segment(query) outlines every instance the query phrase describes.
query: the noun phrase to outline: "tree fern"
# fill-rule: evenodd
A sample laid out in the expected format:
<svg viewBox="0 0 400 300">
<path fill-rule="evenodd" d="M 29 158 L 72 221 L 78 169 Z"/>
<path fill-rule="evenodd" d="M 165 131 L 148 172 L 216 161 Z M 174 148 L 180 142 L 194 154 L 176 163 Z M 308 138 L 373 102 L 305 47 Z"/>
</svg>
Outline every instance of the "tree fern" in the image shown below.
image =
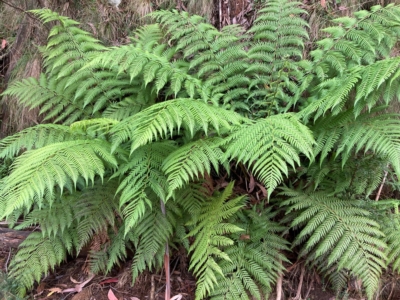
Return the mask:
<svg viewBox="0 0 400 300">
<path fill-rule="evenodd" d="M 85 244 L 90 246 L 89 269 L 95 272 L 108 272 L 127 257 L 128 250 L 133 252 L 132 274 L 134 279 L 146 269 L 154 270 L 162 266 L 167 242 L 173 247 L 183 244 L 191 256 L 190 268 L 198 280 L 196 298 L 261 299 L 270 293 L 272 285 L 283 269 L 285 242 L 279 235 L 286 227 L 275 224 L 276 208 L 243 204 L 246 196 L 232 197 L 233 184 L 212 197 L 214 176 L 221 176 L 223 166 L 230 175 L 230 165 L 244 165 L 266 187 L 268 200 L 284 179 L 300 191 L 285 190 L 283 206 L 293 228 L 300 228 L 293 247 L 299 246 L 308 263 L 317 267 L 340 290 L 350 277 L 362 278 L 368 297 L 372 298 L 383 269 L 390 263 L 398 271 L 397 214 L 385 207 L 379 210 L 367 201 L 354 201 L 349 199 L 367 199 L 381 182 L 384 170 L 399 172 L 397 115 L 383 113 L 377 105 L 390 104 L 399 97 L 399 59 L 388 57 L 398 37 L 400 11 L 397 6 L 375 7 L 334 21 L 334 26 L 324 29 L 325 37 L 316 44 L 308 61 L 303 48 L 309 37 L 298 1 L 268 1 L 247 33 L 238 25 L 228 26 L 219 31 L 200 17 L 177 11 L 161 11 L 151 14 L 156 23 L 136 29 L 130 44 L 108 48 L 79 28 L 78 23 L 48 10 L 33 11 L 44 22 L 57 22 L 50 33 L 47 47 L 42 49 L 45 70 L 38 80 L 32 78 L 13 83 L 4 94 L 15 96 L 25 105 L 40 108 L 46 119 L 67 125 L 38 125 L 0 141 L 0 158 L 15 161 L 0 182 L 0 216 L 14 222 L 20 217 L 26 218 L 19 228 L 31 225 L 38 225 L 42 232 L 33 234 L 22 247 L 11 266 L 10 275 L 21 283 L 21 291 L 62 261 L 66 254 L 77 254 Z M 26 274 L 22 273 L 30 256 L 34 263 Z M 166 211 L 159 210 L 160 203 L 166 206 Z M 373 214 L 385 217 L 378 221 Z"/>
<path fill-rule="evenodd" d="M 350 200 L 344 200 L 328 196 L 322 192 L 307 193 L 285 190 L 284 193 L 291 198 L 281 204 L 288 207 L 287 212 L 297 211 L 291 224 L 292 227 L 302 228 L 293 245 L 297 245 L 305 243 L 300 254 L 302 256 L 307 255 L 307 259 L 311 264 L 316 259 L 327 267 L 336 265 L 337 270 L 346 269 L 362 280 L 368 299 L 372 299 L 375 292 L 378 287 L 382 269 L 386 267 L 386 257 L 384 250 L 387 246 L 382 240 L 383 234 L 379 229 L 379 224 L 375 222 L 368 211 L 361 208 L 355 203 Z"/>
</svg>

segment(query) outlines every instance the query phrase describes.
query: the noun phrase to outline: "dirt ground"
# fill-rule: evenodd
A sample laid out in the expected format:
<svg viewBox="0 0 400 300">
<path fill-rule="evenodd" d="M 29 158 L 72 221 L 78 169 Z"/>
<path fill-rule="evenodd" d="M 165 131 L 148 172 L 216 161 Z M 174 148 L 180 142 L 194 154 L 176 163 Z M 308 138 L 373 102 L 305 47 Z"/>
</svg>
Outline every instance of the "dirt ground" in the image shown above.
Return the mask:
<svg viewBox="0 0 400 300">
<path fill-rule="evenodd" d="M 79 293 L 75 291 L 65 292 L 75 288 L 91 278 L 83 271 L 85 263 L 84 259 L 77 259 L 58 268 L 52 273 L 43 279 L 32 292 L 33 299 L 44 300 L 116 300 L 142 300 L 146 299 L 153 300 L 160 300 L 164 299 L 165 283 L 165 277 L 161 274 L 144 273 L 138 278 L 133 286 L 131 284 L 132 281 L 129 263 L 107 276 L 96 276 L 87 283 Z M 176 270 L 171 273 L 171 296 L 180 295 L 182 296 L 181 300 L 185 300 L 194 299 L 195 281 L 192 277 L 187 274 L 183 274 Z M 110 290 L 115 297 L 109 296 Z"/>
<path fill-rule="evenodd" d="M 40 284 L 36 284 L 30 294 L 28 299 L 43 300 L 165 300 L 165 276 L 161 273 L 144 273 L 138 278 L 133 286 L 131 284 L 132 280 L 130 270 L 130 263 L 128 262 L 107 276 L 96 276 L 91 279 L 90 275 L 84 272 L 85 266 L 85 259 L 81 258 L 77 258 L 66 263 L 57 268 L 51 273 L 43 278 Z M 335 300 L 335 296 L 333 292 L 326 289 L 319 280 L 318 276 L 311 274 L 304 276 L 302 292 L 302 299 L 295 299 L 299 278 L 299 272 L 292 271 L 283 278 L 283 286 L 284 296 L 281 300 Z M 195 281 L 192 275 L 186 271 L 179 270 L 179 266 L 175 266 L 171 275 L 171 297 L 176 296 L 175 300 L 194 300 Z M 379 298 L 387 300 L 390 289 L 393 289 L 390 297 L 393 300 L 400 300 L 400 289 L 397 289 L 397 280 L 395 286 L 389 283 L 385 286 L 387 295 Z M 353 293 L 346 299 L 351 300 L 365 300 L 365 299 Z M 8 258 L 0 254 L 0 265 L 4 266 Z M 275 300 L 276 296 L 272 294 L 269 300 Z"/>
<path fill-rule="evenodd" d="M 85 268 L 85 260 L 82 258 L 77 258 L 55 269 L 55 271 L 44 277 L 40 283 L 35 285 L 34 289 L 30 292 L 30 299 L 45 300 L 116 300 L 109 295 L 110 289 L 117 300 L 165 300 L 165 278 L 162 273 L 155 274 L 145 273 L 138 278 L 133 286 L 131 284 L 132 280 L 130 270 L 130 264 L 128 263 L 107 276 L 95 276 L 88 282 L 84 284 L 91 277 L 83 271 Z M 188 272 L 182 272 L 178 270 L 173 270 L 171 277 L 171 297 L 181 295 L 176 299 L 187 300 L 194 300 L 195 280 Z M 334 299 L 333 294 L 320 288 L 311 287 L 309 290 L 309 295 L 307 300 L 330 300 Z M 7 259 L 4 255 L 0 260 L 2 267 Z M 78 285 L 83 285 L 80 293 L 75 290 L 80 290 Z M 283 300 L 287 300 L 291 298 L 285 297 Z M 270 299 L 275 299 L 273 294 Z"/>
</svg>

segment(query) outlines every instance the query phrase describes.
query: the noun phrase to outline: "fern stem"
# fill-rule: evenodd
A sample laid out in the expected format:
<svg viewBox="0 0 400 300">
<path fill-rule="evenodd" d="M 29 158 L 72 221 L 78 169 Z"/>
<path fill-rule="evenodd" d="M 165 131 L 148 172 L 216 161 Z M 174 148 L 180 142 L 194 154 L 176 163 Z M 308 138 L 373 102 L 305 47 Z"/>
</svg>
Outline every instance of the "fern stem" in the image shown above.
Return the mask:
<svg viewBox="0 0 400 300">
<path fill-rule="evenodd" d="M 282 298 L 282 289 L 283 277 L 283 273 L 280 273 L 278 278 L 277 279 L 276 287 L 276 291 L 277 297 L 276 295 L 276 300 L 281 300 Z M 280 262 L 281 263 L 282 263 L 281 259 Z"/>
<path fill-rule="evenodd" d="M 280 271 L 276 283 L 276 300 L 281 300 L 282 298 L 282 294 L 283 288 L 282 290 L 283 278 L 283 273 L 284 272 Z M 279 259 L 279 264 L 282 265 L 282 259 Z"/>
<path fill-rule="evenodd" d="M 151 278 L 151 285 L 150 296 L 149 300 L 155 300 L 155 286 L 154 279 L 154 275 L 152 275 Z"/>
<path fill-rule="evenodd" d="M 301 268 L 301 272 L 298 286 L 295 298 L 292 299 L 295 300 L 300 300 L 302 299 L 301 294 L 302 287 L 304 278 L 305 269 L 305 265 L 303 264 Z"/>
<path fill-rule="evenodd" d="M 388 172 L 386 169 L 384 172 L 384 177 L 380 186 L 378 192 L 376 196 L 375 201 L 378 201 L 380 197 L 381 192 L 386 180 Z M 386 166 L 389 167 L 389 165 Z"/>
<path fill-rule="evenodd" d="M 170 300 L 171 289 L 170 278 L 170 261 L 169 250 L 168 239 L 165 245 L 164 264 L 165 273 L 166 279 L 165 298 L 165 300 Z M 161 210 L 164 216 L 165 218 L 166 216 L 166 210 L 164 201 L 161 198 L 160 200 Z"/>
</svg>

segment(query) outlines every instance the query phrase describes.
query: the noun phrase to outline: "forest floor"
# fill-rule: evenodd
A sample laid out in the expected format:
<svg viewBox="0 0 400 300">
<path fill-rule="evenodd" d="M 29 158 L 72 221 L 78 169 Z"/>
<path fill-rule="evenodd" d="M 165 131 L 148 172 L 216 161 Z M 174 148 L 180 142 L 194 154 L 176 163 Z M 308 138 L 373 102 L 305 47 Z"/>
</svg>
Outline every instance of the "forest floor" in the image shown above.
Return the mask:
<svg viewBox="0 0 400 300">
<path fill-rule="evenodd" d="M 131 261 L 127 261 L 118 268 L 114 268 L 107 276 L 90 276 L 87 271 L 89 267 L 87 259 L 88 254 L 87 250 L 83 250 L 81 256 L 70 259 L 42 278 L 41 282 L 34 285 L 33 289 L 29 292 L 28 299 L 41 300 L 165 300 L 165 274 L 161 271 L 157 273 L 144 272 L 136 280 L 132 287 Z M 310 270 L 304 266 L 304 262 L 298 262 L 285 265 L 286 271 L 282 279 L 282 288 L 283 294 L 281 300 L 335 300 L 335 293 L 329 289 L 329 285 L 318 274 L 314 268 Z M 195 300 L 196 280 L 188 270 L 188 258 L 185 251 L 174 251 L 170 261 L 171 275 L 171 297 L 175 300 Z M 10 235 L 3 233 L 0 245 L 0 273 L 6 273 L 12 256 L 15 252 L 16 244 L 18 244 L 26 237 L 23 231 L 17 231 Z M 374 300 L 400 300 L 400 276 L 391 272 L 383 274 L 379 297 Z M 348 283 L 348 292 L 344 300 L 367 300 L 361 296 L 360 289 L 361 283 L 354 280 Z M 0 300 L 11 300 L 11 298 L 2 296 L 2 279 L 0 275 Z M 273 293 L 268 300 L 276 300 L 276 294 Z M 288 258 L 293 261 L 297 258 L 293 256 Z"/>
<path fill-rule="evenodd" d="M 92 278 L 84 271 L 87 265 L 84 258 L 76 258 L 62 265 L 41 280 L 40 284 L 36 284 L 30 293 L 29 299 L 44 300 L 164 300 L 165 278 L 162 273 L 145 273 L 139 276 L 132 288 L 131 281 L 130 263 L 129 262 L 117 269 L 107 276 L 96 276 Z M 325 289 L 322 283 L 304 276 L 302 292 L 302 298 L 295 298 L 299 279 L 295 271 L 290 273 L 283 278 L 283 290 L 285 295 L 281 300 L 334 300 L 335 296 L 333 292 Z M 176 296 L 175 300 L 190 300 L 194 299 L 195 283 L 193 276 L 184 269 L 175 265 L 172 271 L 171 278 L 171 297 Z M 365 300 L 365 298 L 353 296 L 346 299 L 349 300 Z M 400 299 L 400 293 L 397 295 L 392 294 L 392 300 Z M 6 257 L 0 257 L 1 267 L 7 259 Z M 270 300 L 275 300 L 277 296 L 271 295 Z M 6 271 L 3 267 L 2 271 Z"/>
</svg>

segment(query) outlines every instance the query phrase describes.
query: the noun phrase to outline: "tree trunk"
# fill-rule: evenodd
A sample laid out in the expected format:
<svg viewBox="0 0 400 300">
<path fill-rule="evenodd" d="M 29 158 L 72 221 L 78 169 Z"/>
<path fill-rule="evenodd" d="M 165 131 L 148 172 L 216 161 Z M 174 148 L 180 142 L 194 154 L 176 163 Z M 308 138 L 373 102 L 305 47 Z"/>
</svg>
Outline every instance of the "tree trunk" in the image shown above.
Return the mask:
<svg viewBox="0 0 400 300">
<path fill-rule="evenodd" d="M 5 228 L 0 228 L 0 252 L 7 252 L 11 249 L 16 249 L 27 237 L 31 232 L 29 231 L 21 231 Z"/>
</svg>

